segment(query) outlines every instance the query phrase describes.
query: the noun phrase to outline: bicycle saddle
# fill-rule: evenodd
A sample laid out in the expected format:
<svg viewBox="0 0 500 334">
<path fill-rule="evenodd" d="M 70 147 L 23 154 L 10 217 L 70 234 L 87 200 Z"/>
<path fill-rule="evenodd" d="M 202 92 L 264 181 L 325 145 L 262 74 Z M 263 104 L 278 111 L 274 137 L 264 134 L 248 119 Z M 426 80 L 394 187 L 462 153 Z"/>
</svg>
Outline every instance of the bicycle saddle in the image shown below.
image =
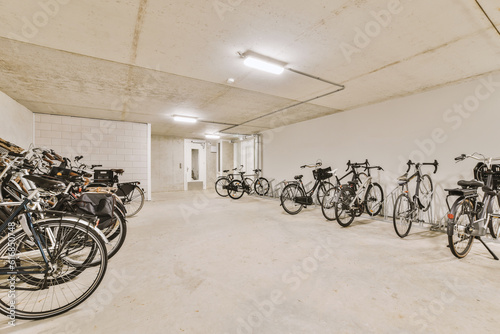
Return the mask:
<svg viewBox="0 0 500 334">
<path fill-rule="evenodd" d="M 398 178 L 397 180 L 401 182 L 407 182 L 408 180 L 408 173 L 406 173 L 404 174 L 399 177 Z"/>
<path fill-rule="evenodd" d="M 261 172 L 261 169 L 254 169 L 255 174 L 256 173 Z"/>
<path fill-rule="evenodd" d="M 485 186 L 484 185 L 484 183 L 476 180 L 467 181 L 463 180 L 461 180 L 456 183 L 459 185 L 459 186 L 467 188 L 474 188 L 474 189 Z"/>
<path fill-rule="evenodd" d="M 296 180 L 299 180 L 303 178 L 303 175 L 297 175 L 293 178 Z"/>
<path fill-rule="evenodd" d="M 230 171 L 228 170 L 223 170 L 223 173 L 228 173 Z"/>
<path fill-rule="evenodd" d="M 111 171 L 115 173 L 120 175 L 124 173 L 124 170 L 122 169 L 111 169 Z"/>
<path fill-rule="evenodd" d="M 54 178 L 46 176 L 31 175 L 27 175 L 23 177 L 28 180 L 33 182 L 36 186 L 42 189 L 49 190 L 54 190 L 56 191 L 65 189 L 66 185 L 62 182 Z"/>
</svg>

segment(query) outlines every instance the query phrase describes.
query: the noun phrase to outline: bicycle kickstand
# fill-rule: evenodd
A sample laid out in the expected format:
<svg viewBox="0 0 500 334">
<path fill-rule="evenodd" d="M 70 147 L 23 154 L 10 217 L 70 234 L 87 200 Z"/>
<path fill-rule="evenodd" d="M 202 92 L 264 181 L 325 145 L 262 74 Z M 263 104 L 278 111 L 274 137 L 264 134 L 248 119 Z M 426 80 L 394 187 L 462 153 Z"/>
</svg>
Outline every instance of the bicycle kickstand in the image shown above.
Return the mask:
<svg viewBox="0 0 500 334">
<path fill-rule="evenodd" d="M 499 260 L 499 259 L 495 254 L 486 244 L 481 238 L 480 236 L 476 236 L 475 238 L 479 240 L 489 252 L 493 257 L 495 260 Z"/>
</svg>

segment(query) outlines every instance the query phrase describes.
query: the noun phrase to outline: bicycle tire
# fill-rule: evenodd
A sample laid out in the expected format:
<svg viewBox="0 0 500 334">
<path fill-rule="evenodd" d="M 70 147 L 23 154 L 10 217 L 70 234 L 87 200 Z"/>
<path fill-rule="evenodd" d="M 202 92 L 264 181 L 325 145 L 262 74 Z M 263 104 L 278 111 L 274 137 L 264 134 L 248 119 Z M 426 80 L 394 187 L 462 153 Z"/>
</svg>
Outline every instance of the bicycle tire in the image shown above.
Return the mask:
<svg viewBox="0 0 500 334">
<path fill-rule="evenodd" d="M 220 178 L 215 182 L 215 189 L 217 194 L 222 197 L 226 197 L 228 196 L 228 192 L 227 187 L 230 183 L 230 181 L 228 178 L 224 177 Z"/>
<path fill-rule="evenodd" d="M 428 174 L 424 174 L 421 179 L 420 184 L 419 182 L 418 196 L 417 198 L 418 204 L 422 211 L 426 212 L 430 207 L 432 201 L 433 195 L 433 185 L 432 180 Z"/>
<path fill-rule="evenodd" d="M 317 200 L 319 205 L 321 205 L 323 201 L 323 199 L 326 193 L 329 189 L 333 187 L 333 184 L 327 181 L 322 181 L 319 186 L 316 193 Z"/>
<path fill-rule="evenodd" d="M 449 247 L 453 255 L 458 258 L 464 258 L 470 251 L 474 238 L 470 232 L 472 230 L 473 218 L 473 204 L 467 199 L 458 199 L 459 203 L 455 202 L 452 208 L 452 214 L 454 215 L 452 235 L 448 235 L 448 239 Z"/>
<path fill-rule="evenodd" d="M 263 177 L 259 177 L 254 184 L 254 189 L 256 193 L 260 196 L 264 196 L 268 193 L 270 188 L 269 183 L 267 179 Z"/>
<path fill-rule="evenodd" d="M 253 179 L 247 177 L 247 178 L 244 179 L 244 186 L 243 188 L 245 192 L 250 195 L 251 194 L 253 190 L 252 186 L 254 182 Z"/>
<path fill-rule="evenodd" d="M 42 246 L 45 253 L 49 255 L 48 238 L 42 233 L 55 232 L 60 236 L 60 232 L 66 233 L 72 232 L 64 235 L 73 238 L 67 242 L 59 242 L 50 246 L 64 248 L 53 250 L 48 257 L 56 269 L 45 274 L 41 273 L 34 273 L 31 275 L 44 275 L 43 281 L 46 287 L 42 288 L 34 284 L 37 280 L 27 283 L 21 279 L 17 280 L 19 275 L 12 275 L 16 280 L 16 300 L 15 313 L 16 319 L 29 320 L 37 320 L 55 316 L 68 311 L 79 305 L 95 292 L 104 277 L 107 267 L 107 254 L 104 243 L 98 233 L 85 224 L 72 221 L 56 221 L 36 222 L 36 228 L 41 234 L 41 238 L 45 241 Z M 20 228 L 13 232 L 16 244 L 14 248 L 20 264 L 24 261 L 35 267 L 44 268 L 45 264 L 41 265 L 41 254 L 38 248 L 39 259 L 36 258 L 32 249 L 32 237 L 27 235 L 23 229 Z M 2 295 L 0 299 L 0 313 L 7 315 L 10 313 L 10 297 Z M 0 256 L 5 260 L 9 244 L 8 237 L 0 240 Z M 0 280 L 0 288 L 5 289 L 10 285 L 6 275 L 1 275 Z M 79 274 L 70 277 L 65 270 L 70 270 L 72 266 Z M 98 265 L 94 266 L 88 265 L 96 256 L 100 258 Z M 41 303 L 40 301 L 50 298 L 50 303 Z M 78 283 L 74 283 L 75 279 L 76 276 Z M 83 284 L 88 280 L 88 285 Z M 86 241 L 82 244 L 82 238 Z M 23 252 L 24 248 L 29 250 Z"/>
<path fill-rule="evenodd" d="M 291 215 L 295 215 L 299 213 L 302 209 L 303 205 L 295 202 L 295 198 L 299 196 L 304 197 L 305 195 L 303 189 L 299 187 L 299 185 L 295 183 L 293 183 L 286 185 L 280 196 L 280 201 L 281 205 L 286 212 Z"/>
<path fill-rule="evenodd" d="M 338 199 L 339 193 L 339 188 L 337 187 L 331 187 L 326 193 L 321 204 L 322 211 L 323 215 L 327 220 L 332 221 L 336 219 L 335 209 L 336 203 Z"/>
<path fill-rule="evenodd" d="M 339 196 L 338 200 L 335 206 L 335 216 L 337 221 L 340 226 L 344 227 L 348 227 L 353 222 L 355 215 L 356 210 L 351 207 L 351 203 L 354 199 L 356 195 L 353 189 L 346 185 L 344 185 L 341 190 Z"/>
<path fill-rule="evenodd" d="M 242 181 L 240 180 L 233 180 L 228 186 L 228 194 L 230 198 L 234 199 L 238 199 L 242 197 L 244 193 Z"/>
<path fill-rule="evenodd" d="M 384 194 L 381 186 L 377 182 L 373 182 L 368 188 L 365 195 L 365 205 L 367 212 L 370 216 L 375 216 L 379 214 L 382 208 L 384 200 Z"/>
<path fill-rule="evenodd" d="M 488 228 L 489 232 L 492 237 L 492 238 L 497 239 L 500 233 L 500 218 L 490 217 L 490 219 L 488 222 Z M 496 202 L 495 199 L 492 199 L 493 203 L 492 201 L 491 213 L 500 213 L 500 199 L 497 195 L 496 198 Z"/>
<path fill-rule="evenodd" d="M 412 216 L 414 212 L 414 206 L 412 202 L 407 194 L 402 194 L 397 197 L 394 207 L 393 216 L 393 223 L 394 229 L 397 235 L 401 238 L 407 237 L 412 225 Z"/>
<path fill-rule="evenodd" d="M 109 244 L 105 244 L 107 251 L 108 259 L 110 259 L 120 250 L 123 245 L 127 235 L 127 224 L 125 216 L 120 210 L 115 209 L 114 214 L 118 220 L 114 224 L 105 228 L 101 229 L 101 230 L 108 240 Z"/>
<path fill-rule="evenodd" d="M 133 190 L 129 194 L 125 195 L 120 189 L 120 185 L 118 185 L 118 189 L 116 193 L 120 198 L 125 206 L 126 210 L 127 210 L 126 217 L 131 217 L 136 215 L 143 207 L 145 200 L 145 196 L 143 191 L 138 185 L 134 185 Z"/>
</svg>

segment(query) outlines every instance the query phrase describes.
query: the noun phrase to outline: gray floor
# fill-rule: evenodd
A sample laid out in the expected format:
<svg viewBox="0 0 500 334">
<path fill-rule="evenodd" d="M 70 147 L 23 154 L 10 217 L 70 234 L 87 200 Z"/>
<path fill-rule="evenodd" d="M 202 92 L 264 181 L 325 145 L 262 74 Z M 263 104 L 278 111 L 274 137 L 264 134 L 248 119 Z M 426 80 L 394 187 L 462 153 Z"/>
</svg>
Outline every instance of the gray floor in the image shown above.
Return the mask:
<svg viewBox="0 0 500 334">
<path fill-rule="evenodd" d="M 156 201 L 149 202 L 141 214 L 129 221 L 129 234 L 125 246 L 110 263 L 106 277 L 99 289 L 89 300 L 75 310 L 55 318 L 34 322 L 19 322 L 15 328 L 8 328 L 4 319 L 0 323 L 0 332 L 57 334 L 66 333 L 197 333 L 237 334 L 260 333 L 272 334 L 333 333 L 497 333 L 500 323 L 499 262 L 493 260 L 481 245 L 476 242 L 469 256 L 462 260 L 455 259 L 446 246 L 447 240 L 444 234 L 415 228 L 404 240 L 397 237 L 389 223 L 359 217 L 350 228 L 342 228 L 335 222 L 324 221 L 319 208 L 310 208 L 295 216 L 286 215 L 275 200 L 245 197 L 238 201 L 217 197 L 211 190 L 203 192 L 183 192 L 155 194 Z M 500 253 L 500 245 L 492 244 L 493 249 Z"/>
</svg>

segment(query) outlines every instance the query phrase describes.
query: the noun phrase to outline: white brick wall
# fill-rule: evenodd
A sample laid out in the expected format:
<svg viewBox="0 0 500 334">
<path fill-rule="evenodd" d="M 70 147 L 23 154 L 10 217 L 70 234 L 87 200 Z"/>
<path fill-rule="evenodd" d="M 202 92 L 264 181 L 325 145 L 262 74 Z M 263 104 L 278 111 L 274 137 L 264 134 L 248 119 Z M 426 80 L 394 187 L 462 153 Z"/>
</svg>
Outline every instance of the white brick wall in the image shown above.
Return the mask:
<svg viewBox="0 0 500 334">
<path fill-rule="evenodd" d="M 148 132 L 147 124 L 92 119 L 75 117 L 40 114 L 35 114 L 35 145 L 53 149 L 60 154 L 72 159 L 80 154 L 84 156 L 83 162 L 88 165 L 97 164 L 102 164 L 104 168 L 123 168 L 126 172 L 120 177 L 120 181 L 140 181 L 143 188 L 147 191 L 148 169 L 147 165 L 148 154 L 147 150 Z"/>
</svg>

